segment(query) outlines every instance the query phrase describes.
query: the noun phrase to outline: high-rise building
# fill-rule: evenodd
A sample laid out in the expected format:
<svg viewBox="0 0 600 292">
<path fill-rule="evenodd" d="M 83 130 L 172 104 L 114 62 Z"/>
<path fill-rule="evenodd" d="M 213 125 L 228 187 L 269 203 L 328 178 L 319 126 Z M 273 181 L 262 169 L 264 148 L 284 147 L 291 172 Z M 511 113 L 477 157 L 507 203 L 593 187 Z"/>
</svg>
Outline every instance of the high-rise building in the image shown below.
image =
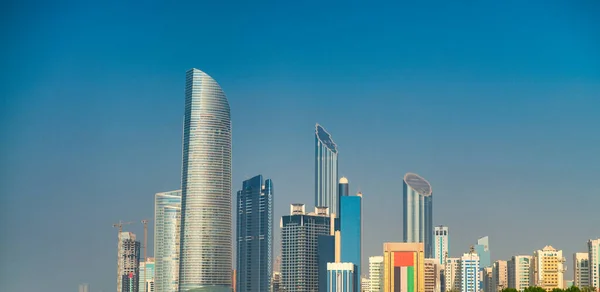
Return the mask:
<svg viewBox="0 0 600 292">
<path fill-rule="evenodd" d="M 181 242 L 179 280 L 179 291 L 183 292 L 195 289 L 213 292 L 229 292 L 232 288 L 231 264 L 232 260 L 231 159 L 231 124 L 229 103 L 222 89 L 212 77 L 197 69 L 189 69 L 186 74 L 184 129 L 183 134 L 182 195 L 181 220 Z"/>
<path fill-rule="evenodd" d="M 85 283 L 84 284 L 80 284 L 79 287 L 79 292 L 89 292 L 89 284 Z"/>
<path fill-rule="evenodd" d="M 120 232 L 119 236 L 118 253 L 118 263 L 117 292 L 139 292 L 139 274 L 140 252 L 140 242 L 136 240 L 136 235 L 131 232 Z"/>
<path fill-rule="evenodd" d="M 317 250 L 318 266 L 319 292 L 327 291 L 327 275 L 328 271 L 327 268 L 327 264 L 332 262 L 336 262 L 336 258 L 335 235 L 319 235 L 317 241 Z"/>
<path fill-rule="evenodd" d="M 314 213 L 305 213 L 305 204 L 292 204 L 290 215 L 283 216 L 280 223 L 281 231 L 281 238 L 282 261 L 281 270 L 282 278 L 281 289 L 287 292 L 309 292 L 318 291 L 319 287 L 318 250 L 318 239 L 319 235 L 331 235 L 332 221 L 327 207 L 316 207 Z"/>
<path fill-rule="evenodd" d="M 436 226 L 435 228 L 434 257 L 437 263 L 442 265 L 446 265 L 446 259 L 448 255 L 449 251 L 449 231 L 447 226 Z"/>
<path fill-rule="evenodd" d="M 155 273 L 154 284 L 156 292 L 173 292 L 178 290 L 179 264 L 180 240 L 181 208 L 181 190 L 157 193 L 155 196 L 154 225 L 154 241 Z"/>
<path fill-rule="evenodd" d="M 600 292 L 600 238 L 594 240 L 590 239 L 588 242 L 588 248 L 589 270 L 589 278 L 590 286 L 596 288 L 598 292 Z"/>
<path fill-rule="evenodd" d="M 341 198 L 345 196 L 349 196 L 349 182 L 347 178 L 346 177 L 342 177 L 339 181 L 338 188 L 338 208 L 339 214 L 336 214 L 337 219 L 335 219 L 335 224 L 334 229 L 336 230 L 340 230 L 340 220 L 342 211 L 341 208 Z"/>
<path fill-rule="evenodd" d="M 425 288 L 425 292 L 440 292 L 441 290 L 440 278 L 439 278 L 441 266 L 435 259 L 425 259 L 424 264 L 424 275 L 425 279 L 424 282 Z"/>
<path fill-rule="evenodd" d="M 416 174 L 412 173 L 407 173 L 404 178 L 403 189 L 403 241 L 409 243 L 413 243 L 424 242 L 425 258 L 433 258 L 433 211 L 432 188 L 428 181 Z"/>
<path fill-rule="evenodd" d="M 535 251 L 533 257 L 533 276 L 530 280 L 530 286 L 538 286 L 548 291 L 551 291 L 556 288 L 563 289 L 564 284 L 563 281 L 564 269 L 563 264 L 565 260 L 562 255 L 562 250 L 557 250 L 551 246 L 547 246 L 540 250 Z"/>
<path fill-rule="evenodd" d="M 361 289 L 355 286 L 356 281 L 355 280 L 357 277 L 354 270 L 355 265 L 352 263 L 327 263 L 327 292 L 357 292 L 357 288 Z"/>
<path fill-rule="evenodd" d="M 320 125 L 316 123 L 315 136 L 315 206 L 329 208 L 329 213 L 339 218 L 338 183 L 338 151 L 337 146 L 332 139 L 330 134 Z"/>
<path fill-rule="evenodd" d="M 461 258 L 447 258 L 446 264 L 444 268 L 445 288 L 444 292 L 451 291 L 449 290 L 461 291 Z"/>
<path fill-rule="evenodd" d="M 281 291 L 280 287 L 281 283 L 281 273 L 279 272 L 274 272 L 272 277 L 271 286 L 271 292 L 279 292 Z"/>
<path fill-rule="evenodd" d="M 359 291 L 365 292 L 369 292 L 369 287 L 370 283 L 369 278 L 365 276 L 361 276 L 361 290 Z"/>
<path fill-rule="evenodd" d="M 580 252 L 578 253 L 574 253 L 573 258 L 573 267 L 574 285 L 577 287 L 589 287 L 590 285 L 589 258 L 589 254 L 586 252 Z"/>
<path fill-rule="evenodd" d="M 140 273 L 139 280 L 139 292 L 155 292 L 155 259 L 150 257 L 143 262 L 140 262 L 139 275 Z"/>
<path fill-rule="evenodd" d="M 424 243 L 384 243 L 384 292 L 393 292 L 397 291 L 408 292 L 425 292 L 424 259 Z"/>
<path fill-rule="evenodd" d="M 263 181 L 262 175 L 258 175 L 243 182 L 242 188 L 237 194 L 237 251 L 236 276 L 237 292 L 259 292 L 268 291 L 271 287 L 270 283 L 273 271 L 272 265 L 273 261 L 273 182 L 269 179 Z"/>
<path fill-rule="evenodd" d="M 473 249 L 471 252 L 463 254 L 460 264 L 461 266 L 461 292 L 478 292 L 481 286 L 480 269 L 480 260 L 478 255 Z"/>
<path fill-rule="evenodd" d="M 504 289 L 508 288 L 508 282 L 507 261 L 499 260 L 492 265 L 492 290 L 490 292 L 500 291 Z"/>
<path fill-rule="evenodd" d="M 530 281 L 532 270 L 532 257 L 528 255 L 516 255 L 511 258 L 507 263 L 508 285 L 509 288 L 513 288 L 519 291 L 522 291 L 530 286 Z"/>
<path fill-rule="evenodd" d="M 369 258 L 369 292 L 383 292 L 384 288 L 383 282 L 384 262 L 384 256 L 373 256 Z"/>
<path fill-rule="evenodd" d="M 361 254 L 362 230 L 362 194 L 359 193 L 355 196 L 344 196 L 340 198 L 341 202 L 341 211 L 343 215 L 340 219 L 341 241 L 341 262 L 352 263 L 355 265 L 354 271 L 355 279 L 354 287 L 360 287 L 361 266 L 362 252 Z"/>
<path fill-rule="evenodd" d="M 497 290 L 492 287 L 494 287 L 493 282 L 493 268 L 491 267 L 486 267 L 484 268 L 483 268 L 481 273 L 482 275 L 482 282 L 483 292 L 494 292 Z"/>
<path fill-rule="evenodd" d="M 492 265 L 491 260 L 491 256 L 489 246 L 489 238 L 490 237 L 486 236 L 485 237 L 479 238 L 477 242 L 477 245 L 474 246 L 475 250 L 479 257 L 480 261 L 480 267 L 482 268 L 487 267 L 491 267 Z"/>
</svg>

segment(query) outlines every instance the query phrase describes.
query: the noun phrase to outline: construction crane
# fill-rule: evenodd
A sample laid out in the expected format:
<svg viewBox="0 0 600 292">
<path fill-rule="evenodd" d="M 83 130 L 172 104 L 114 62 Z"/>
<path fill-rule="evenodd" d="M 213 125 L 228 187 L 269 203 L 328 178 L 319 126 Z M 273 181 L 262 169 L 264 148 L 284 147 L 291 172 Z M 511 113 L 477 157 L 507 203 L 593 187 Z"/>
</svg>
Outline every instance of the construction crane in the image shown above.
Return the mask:
<svg viewBox="0 0 600 292">
<path fill-rule="evenodd" d="M 149 220 L 145 219 L 140 222 L 144 225 L 144 247 L 143 245 L 144 251 L 144 271 L 143 278 L 144 292 L 148 292 L 147 285 L 146 273 L 147 267 L 147 227 L 148 221 Z"/>
</svg>

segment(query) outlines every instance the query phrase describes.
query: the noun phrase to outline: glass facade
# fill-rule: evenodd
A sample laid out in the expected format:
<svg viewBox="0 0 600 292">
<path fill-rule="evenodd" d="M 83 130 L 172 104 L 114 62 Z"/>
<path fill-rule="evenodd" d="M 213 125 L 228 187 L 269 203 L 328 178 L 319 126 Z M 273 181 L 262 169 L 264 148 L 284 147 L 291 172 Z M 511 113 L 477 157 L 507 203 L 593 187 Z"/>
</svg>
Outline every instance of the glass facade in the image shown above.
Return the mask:
<svg viewBox="0 0 600 292">
<path fill-rule="evenodd" d="M 145 261 L 140 263 L 140 267 L 139 271 L 140 275 L 139 279 L 139 292 L 155 292 L 155 263 L 154 258 L 149 258 Z"/>
<path fill-rule="evenodd" d="M 316 123 L 315 138 L 315 206 L 324 207 L 328 207 L 330 215 L 331 214 L 339 215 L 338 208 L 339 208 L 338 191 L 338 162 L 337 157 L 338 155 L 337 146 L 333 141 L 330 134 L 321 126 Z"/>
<path fill-rule="evenodd" d="M 358 292 L 361 290 L 355 288 L 358 288 L 362 286 L 356 286 L 355 278 L 357 278 L 353 263 L 327 263 L 327 288 L 326 292 Z"/>
<path fill-rule="evenodd" d="M 241 190 L 237 192 L 237 231 L 236 292 L 254 292 L 269 291 L 271 284 L 273 253 L 273 186 L 272 181 L 268 178 L 263 184 L 263 177 L 259 175 L 243 182 Z"/>
<path fill-rule="evenodd" d="M 486 236 L 485 237 L 479 238 L 477 242 L 477 245 L 474 246 L 475 250 L 479 256 L 480 262 L 480 266 L 481 268 L 490 267 L 492 266 L 491 260 L 491 256 L 489 248 L 489 238 L 490 237 Z"/>
<path fill-rule="evenodd" d="M 154 227 L 155 283 L 155 290 L 158 292 L 166 292 L 177 291 L 178 287 L 179 266 L 180 238 L 181 208 L 181 190 L 165 192 L 155 194 Z"/>
<path fill-rule="evenodd" d="M 335 261 L 335 236 L 325 235 L 318 235 L 318 242 L 317 253 L 318 261 L 319 287 L 318 292 L 327 291 L 327 264 Z"/>
<path fill-rule="evenodd" d="M 356 276 L 354 280 L 354 287 L 360 287 L 361 263 L 362 256 L 361 252 L 362 232 L 362 195 L 360 194 L 354 196 L 344 196 L 340 198 L 341 202 L 341 210 L 343 215 L 340 219 L 341 245 L 341 261 L 347 263 L 352 263 L 356 266 L 354 270 Z"/>
<path fill-rule="evenodd" d="M 407 173 L 404 178 L 403 187 L 403 236 L 404 242 L 423 242 L 424 246 L 425 258 L 433 258 L 434 254 L 433 238 L 434 234 L 433 229 L 433 203 L 432 188 L 428 181 L 416 174 L 412 173 Z"/>
<path fill-rule="evenodd" d="M 184 130 L 183 137 L 181 231 L 180 265 L 179 276 L 179 291 L 194 291 L 229 292 L 232 288 L 231 265 L 232 261 L 231 158 L 231 132 L 230 109 L 226 96 L 215 80 L 205 73 L 197 69 L 190 69 L 186 74 Z"/>
</svg>

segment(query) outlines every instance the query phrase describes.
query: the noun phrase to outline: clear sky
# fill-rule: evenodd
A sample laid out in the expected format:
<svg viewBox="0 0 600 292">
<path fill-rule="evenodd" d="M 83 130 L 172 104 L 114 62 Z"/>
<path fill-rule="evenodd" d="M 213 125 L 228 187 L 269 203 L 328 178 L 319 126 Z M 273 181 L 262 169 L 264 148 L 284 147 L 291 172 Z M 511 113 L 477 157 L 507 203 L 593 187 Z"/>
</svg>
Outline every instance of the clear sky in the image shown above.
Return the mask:
<svg viewBox="0 0 600 292">
<path fill-rule="evenodd" d="M 570 263 L 572 253 L 584 250 L 587 239 L 600 237 L 600 19 L 600 2 L 596 1 L 364 1 L 222 1 L 56 1 L 8 1 L 0 3 L 2 37 L 0 103 L 0 291 L 76 291 L 78 283 L 89 282 L 93 292 L 115 291 L 117 231 L 111 225 L 119 220 L 134 221 L 153 218 L 153 194 L 180 188 L 182 126 L 185 71 L 195 66 L 218 80 L 231 104 L 233 131 L 233 191 L 239 189 L 243 180 L 259 173 L 274 180 L 276 219 L 289 212 L 289 203 L 303 202 L 312 208 L 314 192 L 314 126 L 317 121 L 328 130 L 339 147 L 339 173 L 350 179 L 351 192 L 364 192 L 364 257 L 381 254 L 383 241 L 401 241 L 402 178 L 406 172 L 416 172 L 432 182 L 436 223 L 450 226 L 450 256 L 460 256 L 481 236 L 489 235 L 493 261 L 552 245 L 565 251 Z M 126 227 L 142 236 L 141 223 Z M 279 253 L 279 228 L 276 224 L 275 252 Z M 572 279 L 572 267 L 564 278 Z"/>
</svg>

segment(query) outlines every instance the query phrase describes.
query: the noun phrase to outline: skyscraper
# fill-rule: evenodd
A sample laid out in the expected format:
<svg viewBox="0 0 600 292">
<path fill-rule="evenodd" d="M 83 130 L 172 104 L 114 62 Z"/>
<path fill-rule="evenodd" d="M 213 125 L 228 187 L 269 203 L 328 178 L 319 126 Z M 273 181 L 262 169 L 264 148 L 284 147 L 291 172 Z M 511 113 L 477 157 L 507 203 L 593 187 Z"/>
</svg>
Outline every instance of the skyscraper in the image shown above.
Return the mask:
<svg viewBox="0 0 600 292">
<path fill-rule="evenodd" d="M 487 267 L 491 267 L 491 258 L 489 246 L 489 238 L 490 237 L 486 236 L 485 237 L 479 238 L 474 248 L 479 257 L 480 263 L 480 267 L 482 268 Z"/>
<path fill-rule="evenodd" d="M 479 257 L 474 251 L 464 254 L 461 258 L 461 292 L 478 292 L 481 285 L 481 280 L 479 270 L 480 270 Z"/>
<path fill-rule="evenodd" d="M 155 262 L 154 258 L 149 257 L 144 262 L 140 262 L 140 266 L 139 273 L 140 274 L 139 281 L 139 292 L 155 292 Z"/>
<path fill-rule="evenodd" d="M 404 215 L 403 226 L 403 232 L 404 242 L 423 242 L 424 246 L 425 258 L 433 258 L 433 211 L 432 188 L 428 181 L 416 174 L 412 173 L 407 173 L 404 178 L 403 189 L 403 211 Z"/>
<path fill-rule="evenodd" d="M 318 291 L 323 292 L 327 291 L 327 276 L 328 272 L 327 268 L 327 264 L 331 262 L 336 262 L 336 258 L 335 235 L 319 235 L 317 239 L 318 276 L 319 282 L 319 287 Z"/>
<path fill-rule="evenodd" d="M 140 252 L 140 242 L 136 240 L 135 234 L 131 232 L 122 232 L 119 234 L 118 257 L 118 265 L 117 292 L 139 292 L 139 274 Z"/>
<path fill-rule="evenodd" d="M 341 197 L 341 211 L 343 214 L 340 220 L 341 242 L 341 262 L 348 263 L 352 263 L 355 265 L 354 270 L 355 280 L 354 287 L 360 287 L 361 265 L 362 254 L 361 250 L 362 234 L 362 194 L 360 192 L 355 196 L 345 196 Z"/>
<path fill-rule="evenodd" d="M 596 288 L 600 292 L 600 238 L 594 240 L 590 239 L 588 242 L 588 247 L 589 271 L 589 276 L 590 286 Z"/>
<path fill-rule="evenodd" d="M 338 154 L 337 146 L 332 139 L 330 134 L 320 125 L 316 123 L 315 136 L 315 206 L 329 208 L 329 214 L 335 214 L 336 217 L 339 217 L 338 183 L 338 162 L 337 158 Z"/>
<path fill-rule="evenodd" d="M 557 250 L 551 246 L 547 246 L 540 250 L 534 251 L 533 260 L 533 269 L 534 273 L 530 280 L 530 286 L 538 286 L 548 291 L 551 291 L 556 288 L 563 289 L 564 285 L 564 265 L 563 267 L 564 259 L 562 255 L 562 250 Z"/>
<path fill-rule="evenodd" d="M 290 215 L 283 216 L 280 223 L 281 229 L 281 247 L 282 253 L 281 257 L 282 261 L 281 270 L 282 280 L 280 288 L 287 292 L 311 292 L 318 291 L 319 278 L 318 273 L 318 239 L 319 235 L 327 235 L 331 234 L 332 220 L 326 207 L 316 207 L 314 213 L 305 213 L 305 204 L 292 204 Z"/>
<path fill-rule="evenodd" d="M 449 251 L 449 238 L 448 227 L 444 226 L 436 226 L 435 229 L 434 257 L 437 263 L 442 265 L 446 265 L 446 259 L 448 255 Z"/>
<path fill-rule="evenodd" d="M 237 292 L 255 292 L 268 291 L 271 286 L 270 284 L 273 270 L 272 264 L 273 260 L 273 197 L 274 193 L 272 180 L 268 179 L 264 182 L 262 175 L 258 175 L 243 182 L 241 190 L 237 192 L 237 245 L 236 276 Z"/>
<path fill-rule="evenodd" d="M 508 288 L 508 281 L 507 262 L 502 260 L 497 260 L 492 266 L 492 290 L 490 292 L 496 291 L 500 291 L 504 289 Z"/>
<path fill-rule="evenodd" d="M 183 143 L 182 192 L 181 225 L 181 243 L 179 281 L 179 292 L 192 291 L 229 292 L 232 287 L 231 267 L 232 257 L 231 170 L 231 132 L 230 109 L 226 96 L 216 81 L 205 73 L 197 69 L 189 69 L 186 74 L 185 108 Z"/>
<path fill-rule="evenodd" d="M 590 286 L 590 281 L 589 275 L 590 277 L 589 267 L 590 269 L 589 260 L 589 254 L 586 252 L 582 252 L 578 253 L 574 253 L 573 258 L 573 267 L 574 285 L 577 287 L 586 287 Z"/>
<path fill-rule="evenodd" d="M 532 269 L 531 263 L 532 257 L 528 255 L 516 255 L 511 258 L 507 263 L 508 285 L 509 288 L 513 288 L 519 290 L 517 291 L 522 291 L 530 285 L 530 281 Z"/>
<path fill-rule="evenodd" d="M 356 282 L 355 279 L 356 277 L 354 269 L 355 265 L 352 263 L 327 263 L 327 292 L 358 292 L 361 288 L 355 286 Z"/>
<path fill-rule="evenodd" d="M 369 292 L 383 292 L 384 287 L 383 282 L 384 264 L 384 260 L 383 256 L 373 256 L 369 258 Z"/>
<path fill-rule="evenodd" d="M 410 292 L 425 292 L 424 259 L 423 243 L 384 243 L 384 292 L 393 292 L 397 291 Z"/>
<path fill-rule="evenodd" d="M 179 264 L 180 240 L 181 208 L 181 190 L 158 193 L 155 195 L 154 226 L 154 244 L 155 266 L 155 290 L 158 292 L 172 292 L 178 290 Z"/>
</svg>

